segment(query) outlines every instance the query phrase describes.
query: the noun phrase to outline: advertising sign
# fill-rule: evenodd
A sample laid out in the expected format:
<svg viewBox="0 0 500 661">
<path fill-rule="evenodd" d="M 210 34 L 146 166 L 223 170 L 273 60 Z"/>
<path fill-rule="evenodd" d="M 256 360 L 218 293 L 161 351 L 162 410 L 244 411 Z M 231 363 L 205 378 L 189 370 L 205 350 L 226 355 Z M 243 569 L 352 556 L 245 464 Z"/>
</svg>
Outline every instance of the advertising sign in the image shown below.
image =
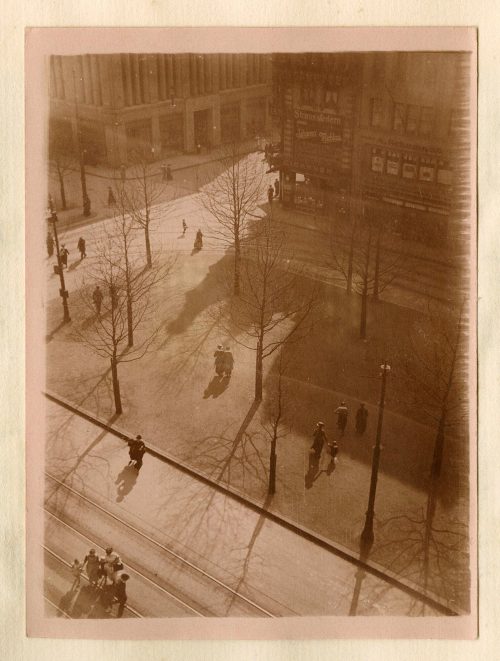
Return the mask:
<svg viewBox="0 0 500 661">
<path fill-rule="evenodd" d="M 307 166 L 306 171 L 321 174 L 331 174 L 333 169 L 350 169 L 350 144 L 351 132 L 344 126 L 345 118 L 328 112 L 307 110 L 296 108 L 293 113 L 294 121 L 294 131 L 293 135 L 294 149 L 294 165 L 302 167 Z"/>
</svg>

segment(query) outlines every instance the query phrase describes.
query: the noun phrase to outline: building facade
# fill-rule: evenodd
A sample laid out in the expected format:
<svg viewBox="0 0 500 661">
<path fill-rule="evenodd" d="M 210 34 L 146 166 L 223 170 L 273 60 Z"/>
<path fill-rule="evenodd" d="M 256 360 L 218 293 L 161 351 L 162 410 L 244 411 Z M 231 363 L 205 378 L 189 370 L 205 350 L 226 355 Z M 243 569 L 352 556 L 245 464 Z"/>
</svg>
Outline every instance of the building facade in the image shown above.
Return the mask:
<svg viewBox="0 0 500 661">
<path fill-rule="evenodd" d="M 267 54 L 131 54 L 56 56 L 50 57 L 50 129 L 58 140 L 77 147 L 79 138 L 87 163 L 106 163 L 116 166 L 125 162 L 132 151 L 139 146 L 151 151 L 153 158 L 164 158 L 176 153 L 191 152 L 201 148 L 209 149 L 222 143 L 266 135 L 269 129 L 269 101 L 271 93 L 271 59 Z"/>
<path fill-rule="evenodd" d="M 358 213 L 388 219 L 406 235 L 445 236 L 450 212 L 454 153 L 463 100 L 461 93 L 461 55 L 453 53 L 378 52 L 374 53 L 280 55 L 275 58 L 273 76 L 273 115 L 281 124 L 282 138 L 281 173 L 284 204 L 324 214 L 333 213 L 349 199 Z"/>
</svg>

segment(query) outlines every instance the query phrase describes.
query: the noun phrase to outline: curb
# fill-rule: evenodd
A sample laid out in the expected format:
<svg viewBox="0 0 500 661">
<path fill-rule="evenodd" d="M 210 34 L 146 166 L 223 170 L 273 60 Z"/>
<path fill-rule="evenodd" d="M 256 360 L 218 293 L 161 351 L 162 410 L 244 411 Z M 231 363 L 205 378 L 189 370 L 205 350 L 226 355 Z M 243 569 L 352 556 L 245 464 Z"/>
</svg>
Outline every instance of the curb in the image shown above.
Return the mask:
<svg viewBox="0 0 500 661">
<path fill-rule="evenodd" d="M 222 485 L 201 472 L 196 470 L 179 460 L 169 455 L 148 443 L 146 452 L 157 459 L 181 471 L 196 480 L 214 489 L 273 522 L 295 533 L 335 555 L 403 591 L 447 616 L 468 615 L 463 611 L 451 608 L 439 597 L 422 594 L 415 584 L 399 577 L 376 563 L 362 560 L 350 550 L 308 529 L 286 517 L 275 513 L 264 507 L 258 502 L 242 494 L 231 487 Z M 129 433 L 117 426 L 109 424 L 83 408 L 50 391 L 42 392 L 48 399 L 87 420 L 126 442 L 133 439 Z"/>
</svg>

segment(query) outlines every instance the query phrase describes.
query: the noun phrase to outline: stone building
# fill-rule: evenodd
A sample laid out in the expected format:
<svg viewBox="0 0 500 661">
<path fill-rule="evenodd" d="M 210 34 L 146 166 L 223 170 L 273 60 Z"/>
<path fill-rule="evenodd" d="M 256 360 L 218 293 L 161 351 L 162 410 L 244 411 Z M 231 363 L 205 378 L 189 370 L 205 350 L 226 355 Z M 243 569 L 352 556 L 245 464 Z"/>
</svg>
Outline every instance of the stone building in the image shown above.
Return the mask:
<svg viewBox="0 0 500 661">
<path fill-rule="evenodd" d="M 458 126 L 464 126 L 460 116 L 466 102 L 462 88 L 463 56 L 455 53 L 379 52 L 375 53 L 303 54 L 284 54 L 275 56 L 273 75 L 273 115 L 280 125 L 282 134 L 281 175 L 284 204 L 315 213 L 333 214 L 349 202 L 357 213 L 387 219 L 405 235 L 432 237 L 445 235 L 450 211 Z"/>
<path fill-rule="evenodd" d="M 86 162 L 118 165 L 125 162 L 131 151 L 138 146 L 151 152 L 153 158 L 163 158 L 173 154 L 211 148 L 225 142 L 266 135 L 269 127 L 269 102 L 271 91 L 271 59 L 267 54 L 130 54 L 55 56 L 50 57 L 50 117 L 51 135 L 57 137 L 56 143 L 76 147 L 79 134 Z"/>
</svg>

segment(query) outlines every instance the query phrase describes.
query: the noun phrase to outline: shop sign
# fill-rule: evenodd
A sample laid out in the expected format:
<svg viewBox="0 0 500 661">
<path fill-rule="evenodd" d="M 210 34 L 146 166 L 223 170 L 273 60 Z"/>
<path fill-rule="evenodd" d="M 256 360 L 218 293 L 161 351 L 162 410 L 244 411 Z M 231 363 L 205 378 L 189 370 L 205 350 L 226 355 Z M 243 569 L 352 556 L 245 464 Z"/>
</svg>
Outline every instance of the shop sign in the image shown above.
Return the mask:
<svg viewBox="0 0 500 661">
<path fill-rule="evenodd" d="M 384 168 L 384 160 L 383 156 L 375 155 L 373 155 L 372 158 L 372 168 L 371 166 L 372 171 L 382 173 Z"/>
<path fill-rule="evenodd" d="M 434 179 L 434 171 L 435 171 L 434 167 L 428 166 L 420 166 L 419 175 L 419 179 L 422 181 L 432 182 Z"/>
</svg>

